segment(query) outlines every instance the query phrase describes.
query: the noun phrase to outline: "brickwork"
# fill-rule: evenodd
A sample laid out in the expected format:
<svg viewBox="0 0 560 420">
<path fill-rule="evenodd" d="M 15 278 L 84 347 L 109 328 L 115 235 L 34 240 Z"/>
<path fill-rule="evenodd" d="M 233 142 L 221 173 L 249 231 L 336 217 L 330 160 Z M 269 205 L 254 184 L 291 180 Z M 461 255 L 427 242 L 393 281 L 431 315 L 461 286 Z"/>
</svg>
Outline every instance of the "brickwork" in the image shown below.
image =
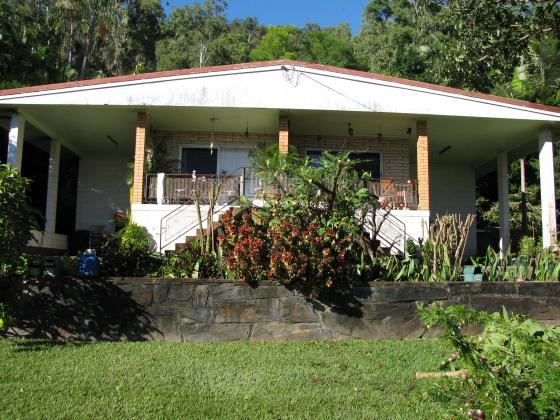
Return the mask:
<svg viewBox="0 0 560 420">
<path fill-rule="evenodd" d="M 430 210 L 430 181 L 429 158 L 429 150 L 428 129 L 426 121 L 417 121 L 417 171 L 419 207 L 420 210 Z"/>
<path fill-rule="evenodd" d="M 408 140 L 406 138 L 386 137 L 379 139 L 377 136 L 373 137 L 364 137 L 354 136 L 345 138 L 341 136 L 292 135 L 290 144 L 295 146 L 300 154 L 304 155 L 307 150 L 318 150 L 337 151 L 342 149 L 355 152 L 377 152 L 381 154 L 382 166 L 381 175 L 386 178 L 397 179 L 409 179 L 410 174 L 409 169 L 410 165 Z"/>
<path fill-rule="evenodd" d="M 282 154 L 287 154 L 289 145 L 289 121 L 288 117 L 284 116 L 280 116 L 279 121 L 279 131 L 278 138 L 279 152 Z"/>
<path fill-rule="evenodd" d="M 133 182 L 133 189 L 132 202 L 135 204 L 142 203 L 144 176 L 144 170 L 146 154 L 146 147 L 147 139 L 150 127 L 150 118 L 148 112 L 138 112 L 136 126 L 135 149 L 134 171 Z"/>
<path fill-rule="evenodd" d="M 382 173 L 385 178 L 406 179 L 410 178 L 409 167 L 409 147 L 407 138 L 385 137 L 381 139 L 374 137 L 353 137 L 346 140 L 341 136 L 321 136 L 319 140 L 317 136 L 292 135 L 290 144 L 295 146 L 299 153 L 303 156 L 306 150 L 339 150 L 343 147 L 348 150 L 359 152 L 380 152 L 382 157 Z M 209 145 L 212 137 L 210 132 L 195 132 L 162 130 L 153 132 L 154 141 L 158 142 L 164 140 L 167 145 L 167 159 L 180 161 L 180 145 Z M 218 147 L 252 147 L 273 144 L 278 140 L 275 134 L 266 134 L 250 133 L 248 137 L 243 133 L 231 133 L 214 133 L 214 144 Z"/>
<path fill-rule="evenodd" d="M 167 158 L 172 161 L 177 161 L 177 170 L 180 166 L 180 147 L 184 145 L 209 145 L 212 141 L 212 133 L 208 132 L 196 132 L 182 131 L 162 130 L 153 132 L 154 142 L 158 143 L 161 141 L 165 141 L 167 149 Z M 275 134 L 251 133 L 247 136 L 243 133 L 225 132 L 214 133 L 213 140 L 215 147 L 241 147 L 245 148 L 271 144 L 277 141 Z"/>
</svg>

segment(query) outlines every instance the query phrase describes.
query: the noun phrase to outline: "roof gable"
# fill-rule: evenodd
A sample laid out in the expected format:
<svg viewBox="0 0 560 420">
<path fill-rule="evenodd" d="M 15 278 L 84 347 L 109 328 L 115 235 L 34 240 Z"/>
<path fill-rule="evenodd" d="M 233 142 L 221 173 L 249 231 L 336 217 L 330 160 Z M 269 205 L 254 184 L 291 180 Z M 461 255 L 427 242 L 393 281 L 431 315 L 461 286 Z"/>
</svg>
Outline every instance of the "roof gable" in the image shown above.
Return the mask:
<svg viewBox="0 0 560 420">
<path fill-rule="evenodd" d="M 560 108 L 553 107 L 425 83 L 353 70 L 287 60 L 280 60 L 160 72 L 20 88 L 0 91 L 0 104 L 21 105 L 48 105 L 52 104 L 81 105 L 152 106 L 186 106 L 331 110 L 377 112 L 425 115 L 447 115 L 560 121 Z"/>
</svg>

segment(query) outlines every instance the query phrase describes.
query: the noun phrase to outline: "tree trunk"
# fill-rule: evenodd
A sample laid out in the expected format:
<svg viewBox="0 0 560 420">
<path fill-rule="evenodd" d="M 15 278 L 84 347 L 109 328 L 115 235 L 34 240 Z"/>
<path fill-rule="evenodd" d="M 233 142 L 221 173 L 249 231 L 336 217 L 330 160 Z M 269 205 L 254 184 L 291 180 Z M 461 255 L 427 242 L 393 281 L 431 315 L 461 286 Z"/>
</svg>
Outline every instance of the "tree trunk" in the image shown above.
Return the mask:
<svg viewBox="0 0 560 420">
<path fill-rule="evenodd" d="M 88 59 L 93 41 L 94 35 L 96 19 L 96 11 L 92 10 L 90 16 L 88 27 L 88 33 L 85 47 L 83 55 L 81 68 L 79 76 L 79 80 L 83 80 L 86 76 L 88 63 Z"/>
</svg>

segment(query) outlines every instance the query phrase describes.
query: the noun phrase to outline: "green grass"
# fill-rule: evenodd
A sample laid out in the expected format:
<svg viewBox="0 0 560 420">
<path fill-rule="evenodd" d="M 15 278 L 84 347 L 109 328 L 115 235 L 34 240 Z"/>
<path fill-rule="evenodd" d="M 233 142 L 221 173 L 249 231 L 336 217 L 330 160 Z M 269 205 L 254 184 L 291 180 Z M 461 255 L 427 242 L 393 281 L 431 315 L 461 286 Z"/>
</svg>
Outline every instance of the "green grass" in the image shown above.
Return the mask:
<svg viewBox="0 0 560 420">
<path fill-rule="evenodd" d="M 436 402 L 419 397 L 424 383 L 414 378 L 415 371 L 435 371 L 443 357 L 449 354 L 449 348 L 440 340 L 415 340 L 290 342 L 166 343 L 161 342 L 68 344 L 26 340 L 0 340 L 0 417 L 5 418 L 217 418 L 441 418 L 444 409 Z"/>
</svg>

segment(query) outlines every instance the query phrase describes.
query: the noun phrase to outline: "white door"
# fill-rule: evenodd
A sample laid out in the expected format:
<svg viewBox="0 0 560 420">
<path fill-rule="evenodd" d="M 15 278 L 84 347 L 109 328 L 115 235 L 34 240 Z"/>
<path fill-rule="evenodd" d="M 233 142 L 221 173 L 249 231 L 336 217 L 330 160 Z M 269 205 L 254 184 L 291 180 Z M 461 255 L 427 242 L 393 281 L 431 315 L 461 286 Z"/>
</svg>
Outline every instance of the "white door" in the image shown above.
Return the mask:
<svg viewBox="0 0 560 420">
<path fill-rule="evenodd" d="M 250 174 L 250 169 L 252 165 L 252 161 L 249 155 L 250 149 L 236 148 L 220 148 L 219 163 L 219 174 L 227 175 L 227 174 L 239 176 L 245 174 L 244 191 L 245 196 L 253 198 L 255 194 L 256 182 Z"/>
</svg>

